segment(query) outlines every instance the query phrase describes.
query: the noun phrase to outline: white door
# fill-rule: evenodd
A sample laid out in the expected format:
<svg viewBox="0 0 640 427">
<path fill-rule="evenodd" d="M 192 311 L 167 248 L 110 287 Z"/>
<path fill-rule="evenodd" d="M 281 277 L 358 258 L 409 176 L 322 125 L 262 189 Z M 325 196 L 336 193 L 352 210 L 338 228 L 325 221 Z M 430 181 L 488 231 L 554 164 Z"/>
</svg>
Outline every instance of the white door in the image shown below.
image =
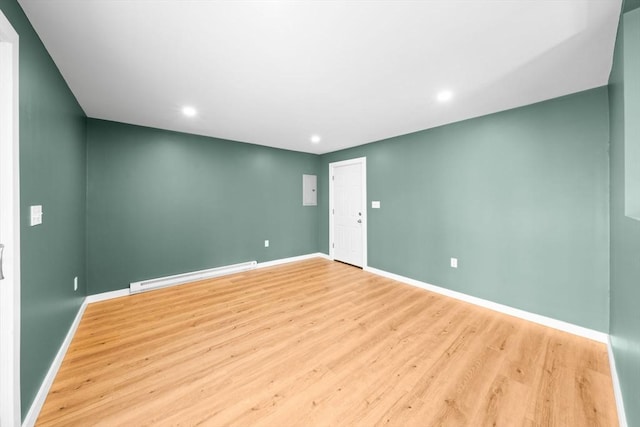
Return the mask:
<svg viewBox="0 0 640 427">
<path fill-rule="evenodd" d="M 359 158 L 330 164 L 330 225 L 331 233 L 330 252 L 333 259 L 361 267 L 366 266 L 366 158 Z"/>
<path fill-rule="evenodd" d="M 19 180 L 18 155 L 19 151 L 18 126 L 18 35 L 0 10 L 0 252 L 0 265 L 1 269 L 0 282 L 0 427 L 19 426 L 21 421 L 20 406 L 19 364 L 20 310 L 20 291 Z"/>
</svg>

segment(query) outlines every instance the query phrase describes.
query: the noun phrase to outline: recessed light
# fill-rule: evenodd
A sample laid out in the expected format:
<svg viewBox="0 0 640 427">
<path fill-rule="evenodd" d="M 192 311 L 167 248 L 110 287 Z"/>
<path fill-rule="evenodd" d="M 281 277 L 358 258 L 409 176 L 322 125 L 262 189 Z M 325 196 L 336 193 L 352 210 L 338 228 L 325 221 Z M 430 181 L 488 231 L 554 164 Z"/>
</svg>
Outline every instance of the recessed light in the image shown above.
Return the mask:
<svg viewBox="0 0 640 427">
<path fill-rule="evenodd" d="M 437 100 L 441 102 L 445 102 L 451 100 L 453 96 L 453 95 L 452 91 L 448 90 L 442 90 L 444 91 L 440 91 L 437 95 Z"/>
<path fill-rule="evenodd" d="M 194 107 L 190 106 L 185 106 L 182 108 L 182 112 L 185 116 L 190 117 L 194 117 L 196 114 L 197 116 L 197 111 Z"/>
<path fill-rule="evenodd" d="M 317 144 L 321 141 L 321 137 L 319 135 L 315 134 L 313 135 L 312 135 L 310 139 L 312 143 Z"/>
</svg>

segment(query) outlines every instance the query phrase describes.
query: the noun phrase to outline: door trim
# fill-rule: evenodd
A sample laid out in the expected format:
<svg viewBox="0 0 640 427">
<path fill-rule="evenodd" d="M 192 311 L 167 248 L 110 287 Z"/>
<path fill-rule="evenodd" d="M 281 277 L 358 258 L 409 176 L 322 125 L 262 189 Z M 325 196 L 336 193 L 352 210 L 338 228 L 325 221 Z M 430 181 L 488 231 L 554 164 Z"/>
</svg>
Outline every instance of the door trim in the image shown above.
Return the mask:
<svg viewBox="0 0 640 427">
<path fill-rule="evenodd" d="M 332 212 L 334 207 L 334 186 L 333 182 L 334 168 L 356 164 L 361 164 L 362 200 L 363 213 L 362 242 L 362 269 L 368 267 L 368 250 L 367 245 L 368 223 L 367 188 L 367 178 L 366 157 L 361 157 L 352 159 L 330 163 L 329 166 L 329 227 L 329 255 L 332 260 L 335 260 L 334 253 L 334 221 Z"/>
<path fill-rule="evenodd" d="M 19 62 L 19 37 L 4 14 L 0 11 L 0 120 L 0 192 L 2 199 L 0 215 L 0 234 L 5 245 L 3 269 L 5 279 L 0 282 L 0 358 L 0 416 L 3 426 L 21 425 L 20 386 L 20 223 L 19 172 L 19 78 L 18 70 Z"/>
</svg>

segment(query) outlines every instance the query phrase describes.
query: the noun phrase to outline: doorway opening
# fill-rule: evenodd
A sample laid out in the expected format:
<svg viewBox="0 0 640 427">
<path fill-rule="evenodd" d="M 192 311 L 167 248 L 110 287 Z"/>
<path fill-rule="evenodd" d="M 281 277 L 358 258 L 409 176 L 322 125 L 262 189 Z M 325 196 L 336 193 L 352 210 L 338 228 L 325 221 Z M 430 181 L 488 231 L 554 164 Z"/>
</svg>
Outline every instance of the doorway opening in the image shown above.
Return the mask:
<svg viewBox="0 0 640 427">
<path fill-rule="evenodd" d="M 19 170 L 18 71 L 18 35 L 0 10 L 0 377 L 0 426 L 21 425 L 20 392 L 20 233 Z"/>
</svg>

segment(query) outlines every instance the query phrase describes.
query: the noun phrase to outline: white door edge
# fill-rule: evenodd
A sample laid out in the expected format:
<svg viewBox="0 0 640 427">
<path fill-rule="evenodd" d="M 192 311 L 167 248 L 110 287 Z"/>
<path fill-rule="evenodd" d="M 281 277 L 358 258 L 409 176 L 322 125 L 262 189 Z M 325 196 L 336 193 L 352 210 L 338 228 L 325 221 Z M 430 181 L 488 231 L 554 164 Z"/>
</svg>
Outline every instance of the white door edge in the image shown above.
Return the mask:
<svg viewBox="0 0 640 427">
<path fill-rule="evenodd" d="M 332 213 L 334 208 L 334 186 L 332 177 L 334 174 L 334 168 L 344 166 L 355 164 L 361 164 L 362 194 L 363 217 L 362 238 L 362 255 L 363 269 L 368 267 L 367 247 L 368 221 L 367 214 L 368 210 L 367 201 L 367 182 L 366 157 L 362 157 L 329 163 L 329 167 L 329 249 L 329 257 L 333 260 L 335 259 L 334 252 L 334 222 Z"/>
<path fill-rule="evenodd" d="M 18 75 L 19 53 L 19 36 L 0 10 L 0 196 L 2 200 L 0 207 L 0 238 L 5 246 L 3 256 L 3 271 L 5 279 L 0 281 L 0 379 L 0 422 L 2 427 L 19 426 L 21 421 L 20 396 L 20 213 L 19 184 L 19 85 Z"/>
</svg>

